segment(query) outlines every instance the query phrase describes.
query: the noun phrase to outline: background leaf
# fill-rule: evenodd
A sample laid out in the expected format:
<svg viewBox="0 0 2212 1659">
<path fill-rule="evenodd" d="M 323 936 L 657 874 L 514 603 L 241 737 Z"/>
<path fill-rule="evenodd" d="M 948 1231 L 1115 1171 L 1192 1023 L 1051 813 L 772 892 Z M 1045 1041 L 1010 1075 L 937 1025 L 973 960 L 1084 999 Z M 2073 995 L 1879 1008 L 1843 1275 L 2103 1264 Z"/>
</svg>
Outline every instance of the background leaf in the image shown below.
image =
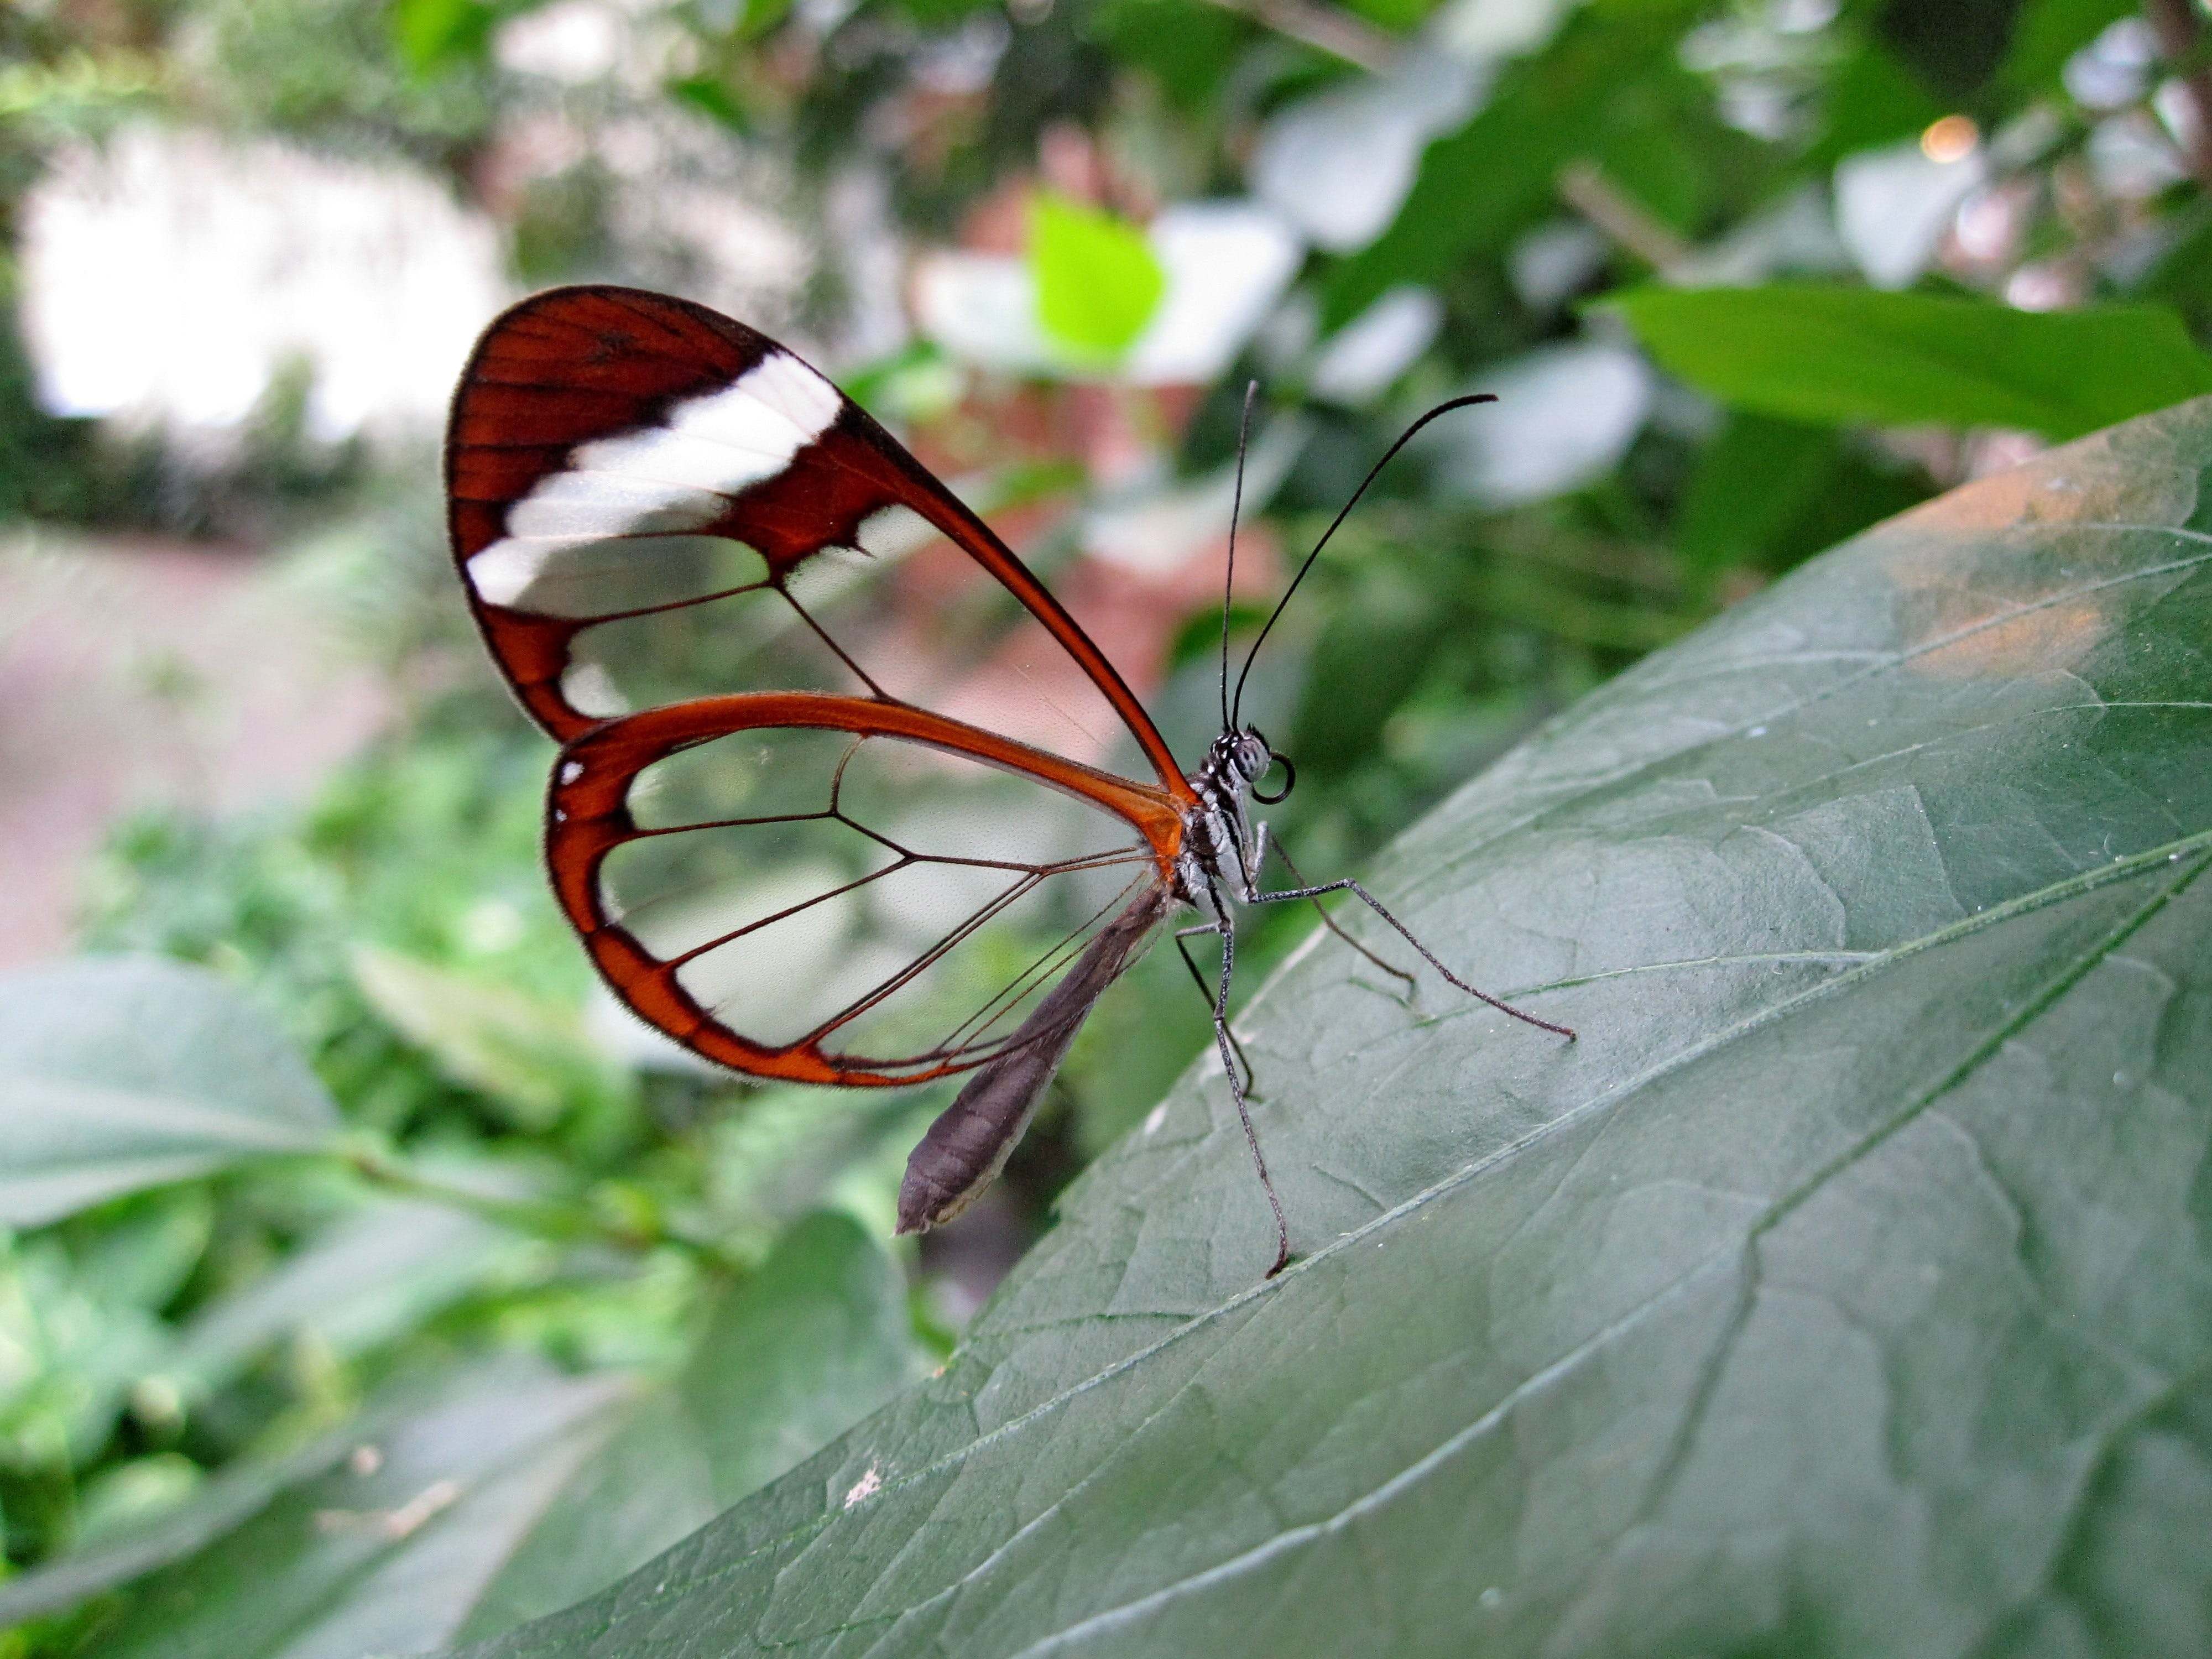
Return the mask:
<svg viewBox="0 0 2212 1659">
<path fill-rule="evenodd" d="M 361 1444 L 372 1443 L 385 1425 L 374 1412 L 342 1431 L 325 1435 L 287 1457 L 240 1462 L 204 1482 L 196 1492 L 158 1516 L 27 1572 L 0 1586 L 0 1629 L 66 1610 L 91 1595 L 131 1582 L 205 1547 L 252 1519 L 288 1488 L 328 1474 Z"/>
<path fill-rule="evenodd" d="M 196 1401 L 233 1382 L 251 1362 L 274 1343 L 307 1331 L 336 1356 L 358 1354 L 416 1327 L 428 1315 L 505 1273 L 511 1278 L 536 1247 L 466 1210 L 417 1200 L 380 1199 L 319 1234 L 265 1275 L 200 1309 L 179 1333 L 173 1375 L 185 1398 Z"/>
<path fill-rule="evenodd" d="M 325 1091 L 271 1022 L 205 970 L 155 960 L 94 959 L 0 975 L 0 1221 L 21 1227 L 51 1220 L 136 1189 L 204 1175 L 253 1157 L 330 1150 L 336 1139 L 337 1113 Z"/>
<path fill-rule="evenodd" d="M 2212 361 L 2196 350 L 2177 314 L 2156 307 L 2114 306 L 2060 313 L 2028 313 L 1976 298 L 1879 292 L 1811 284 L 1778 284 L 1755 289 L 1640 288 L 1608 298 L 1604 307 L 1620 311 L 1661 364 L 1700 389 L 1741 408 L 1800 421 L 1918 422 L 2013 427 L 2065 439 L 2212 390 Z"/>
<path fill-rule="evenodd" d="M 794 1225 L 758 1272 L 734 1288 L 714 1310 L 700 1346 L 675 1385 L 640 1401 L 623 1430 L 577 1472 L 569 1494 L 522 1543 L 477 1601 L 461 1634 L 486 1635 L 568 1604 L 641 1565 L 879 1407 L 917 1373 L 901 1273 L 881 1249 L 847 1216 L 823 1212 Z"/>
<path fill-rule="evenodd" d="M 1142 232 L 1109 214 L 1049 191 L 1040 191 L 1030 203 L 1029 261 L 1036 285 L 1038 319 L 1051 339 L 1081 360 L 1110 362 L 1133 344 L 1157 308 L 1165 289 L 1165 274 Z"/>
<path fill-rule="evenodd" d="M 568 1604 L 640 1565 L 881 1405 L 918 1373 L 901 1272 L 849 1218 L 823 1212 L 795 1224 L 761 1268 L 717 1298 L 700 1343 L 677 1379 L 652 1388 L 620 1377 L 580 1383 L 514 1364 L 477 1368 L 424 1402 L 420 1387 L 379 1402 L 345 1433 L 324 1437 L 289 1457 L 237 1464 L 173 1510 L 0 1587 L 0 1626 L 61 1610 L 98 1591 L 157 1574 L 92 1653 L 200 1653 L 234 1659 L 412 1650 L 441 1639 L 490 1634 Z M 470 1266 L 453 1227 L 495 1231 L 411 1203 L 382 1203 L 362 1213 L 329 1249 L 307 1251 L 186 1333 L 185 1360 L 196 1385 L 223 1381 L 213 1369 L 315 1310 L 303 1304 L 311 1287 L 330 1291 L 340 1341 L 361 1298 L 352 1282 L 381 1235 L 398 1289 L 421 1273 L 405 1236 L 419 1231 Z"/>
<path fill-rule="evenodd" d="M 541 1129 L 552 1125 L 576 1099 L 616 1088 L 609 1064 L 590 1044 L 574 1009 L 550 1005 L 503 985 L 489 984 L 392 951 L 364 946 L 353 952 L 354 978 L 374 1009 L 433 1057 L 441 1070 L 455 1081 L 479 1090 L 522 1127 Z"/>
<path fill-rule="evenodd" d="M 519 1539 L 538 1522 L 586 1458 L 619 1428 L 637 1384 L 610 1373 L 576 1380 L 532 1364 L 507 1361 L 453 1373 L 433 1405 L 368 1428 L 343 1462 L 277 1492 L 249 1520 L 208 1548 L 157 1571 L 88 1650 L 108 1659 L 140 1655 L 171 1659 L 227 1659 L 411 1652 L 452 1637 L 464 1612 Z"/>
<path fill-rule="evenodd" d="M 2204 1651 L 2212 1580 L 2201 1545 L 2212 1463 L 2212 400 L 2199 401 L 1991 477 L 1874 529 L 1613 683 L 1462 792 L 1394 848 L 1376 886 L 1446 956 L 1583 1034 L 1565 1045 L 1424 986 L 1415 1007 L 1319 936 L 1255 1002 L 1247 1035 L 1267 1097 L 1256 1119 L 1304 1259 L 1264 1284 L 1269 1224 L 1217 1069 L 1204 1066 L 1072 1190 L 1062 1220 L 1008 1281 L 945 1370 L 637 1577 L 480 1653 L 554 1659 L 696 1652 L 1295 1655 Z"/>
</svg>

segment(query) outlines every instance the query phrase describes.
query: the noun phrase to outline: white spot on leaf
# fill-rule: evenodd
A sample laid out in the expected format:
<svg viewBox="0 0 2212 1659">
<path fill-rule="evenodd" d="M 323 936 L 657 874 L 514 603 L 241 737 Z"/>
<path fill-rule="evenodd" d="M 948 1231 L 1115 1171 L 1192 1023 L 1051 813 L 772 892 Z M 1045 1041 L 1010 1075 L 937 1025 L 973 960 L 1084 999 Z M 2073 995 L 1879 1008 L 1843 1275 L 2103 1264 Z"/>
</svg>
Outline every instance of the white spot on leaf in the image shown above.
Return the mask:
<svg viewBox="0 0 2212 1659">
<path fill-rule="evenodd" d="M 842 1504 L 843 1509 L 849 1510 L 874 1494 L 880 1489 L 882 1483 L 878 1466 L 872 1463 L 866 1471 L 845 1494 Z"/>
</svg>

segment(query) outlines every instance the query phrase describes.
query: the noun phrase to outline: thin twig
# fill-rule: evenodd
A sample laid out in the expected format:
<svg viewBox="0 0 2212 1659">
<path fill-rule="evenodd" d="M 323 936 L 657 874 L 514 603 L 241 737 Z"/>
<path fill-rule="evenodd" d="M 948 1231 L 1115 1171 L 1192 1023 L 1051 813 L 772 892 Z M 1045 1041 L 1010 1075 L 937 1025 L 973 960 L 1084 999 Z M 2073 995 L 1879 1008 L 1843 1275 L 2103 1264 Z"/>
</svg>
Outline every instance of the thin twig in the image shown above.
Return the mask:
<svg viewBox="0 0 2212 1659">
<path fill-rule="evenodd" d="M 377 1148 L 359 1145 L 348 1149 L 347 1161 L 359 1176 L 389 1191 L 452 1206 L 518 1231 L 560 1243 L 593 1242 L 636 1253 L 662 1243 L 688 1248 L 715 1266 L 726 1268 L 738 1267 L 714 1242 L 662 1227 L 644 1232 L 611 1224 L 587 1210 L 544 1200 L 507 1198 L 483 1193 L 430 1175 Z"/>
<path fill-rule="evenodd" d="M 1559 196 L 1601 232 L 1662 275 L 1684 264 L 1692 254 L 1692 246 L 1607 179 L 1597 164 L 1585 158 L 1561 167 L 1555 182 Z"/>
<path fill-rule="evenodd" d="M 2189 100 L 2194 118 L 2187 145 L 2191 167 L 2202 188 L 2212 192 L 2212 64 L 2203 56 L 2204 30 L 2193 0 L 2142 0 L 2142 10 L 2159 43 L 2161 55 L 2173 69 Z"/>
<path fill-rule="evenodd" d="M 1212 0 L 1214 4 L 1250 18 L 1274 32 L 1374 74 L 1382 73 L 1401 55 L 1401 43 L 1395 37 L 1353 15 L 1314 0 Z"/>
</svg>

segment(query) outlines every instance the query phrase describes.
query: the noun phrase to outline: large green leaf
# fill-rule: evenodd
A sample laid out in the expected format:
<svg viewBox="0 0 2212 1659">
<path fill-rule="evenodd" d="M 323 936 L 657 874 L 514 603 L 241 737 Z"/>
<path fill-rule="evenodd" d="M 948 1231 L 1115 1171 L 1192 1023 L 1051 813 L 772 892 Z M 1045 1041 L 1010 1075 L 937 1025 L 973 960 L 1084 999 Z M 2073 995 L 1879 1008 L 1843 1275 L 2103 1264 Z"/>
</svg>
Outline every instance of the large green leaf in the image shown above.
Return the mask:
<svg viewBox="0 0 2212 1659">
<path fill-rule="evenodd" d="M 1376 876 L 1380 893 L 1449 958 L 1583 1033 L 1571 1047 L 1425 985 L 1411 1007 L 1354 956 L 1319 937 L 1257 999 L 1247 1036 L 1266 1095 L 1256 1121 L 1304 1258 L 1268 1283 L 1269 1224 L 1217 1068 L 1201 1068 L 1085 1178 L 944 1372 L 619 1587 L 477 1652 L 522 1659 L 696 1655 L 1433 1655 L 2197 1653 L 2212 1645 L 2212 399 L 2056 453 L 1873 529 L 1590 697 L 1406 836 Z"/>
<path fill-rule="evenodd" d="M 875 1409 L 917 1374 L 902 1274 L 880 1248 L 847 1217 L 823 1212 L 793 1226 L 760 1271 L 723 1295 L 689 1364 L 672 1382 L 650 1388 L 623 1378 L 564 1379 L 514 1363 L 461 1372 L 429 1401 L 403 1396 L 371 1409 L 348 1433 L 325 1439 L 287 1459 L 234 1466 L 173 1510 L 0 1586 L 0 1626 L 63 1609 L 90 1595 L 143 1577 L 144 1588 L 89 1651 L 96 1656 L 209 1656 L 209 1659 L 345 1659 L 497 1632 L 614 1582 Z M 296 1313 L 300 1293 L 359 1249 L 351 1242 L 323 1253 L 331 1260 L 254 1302 L 243 1322 Z M 347 1231 L 349 1241 L 373 1224 L 396 1236 L 434 1224 L 410 1205 L 384 1204 Z M 337 1285 L 342 1320 L 351 1280 Z"/>
<path fill-rule="evenodd" d="M 0 975 L 0 1224 L 36 1225 L 131 1191 L 211 1172 L 252 1157 L 329 1150 L 337 1132 L 337 1111 L 325 1090 L 274 1024 L 208 971 L 155 959 L 91 959 Z"/>
<path fill-rule="evenodd" d="M 1781 283 L 1761 288 L 1685 289 L 1649 286 L 1608 297 L 1604 307 L 1621 312 L 1659 362 L 1688 382 L 1739 408 L 1805 422 L 1925 422 L 2020 428 L 2063 439 L 2212 390 L 2212 361 L 2194 348 L 2177 313 L 2154 306 L 2113 306 L 2070 312 L 2029 313 L 1979 298 L 1881 292 L 1821 284 Z"/>
</svg>

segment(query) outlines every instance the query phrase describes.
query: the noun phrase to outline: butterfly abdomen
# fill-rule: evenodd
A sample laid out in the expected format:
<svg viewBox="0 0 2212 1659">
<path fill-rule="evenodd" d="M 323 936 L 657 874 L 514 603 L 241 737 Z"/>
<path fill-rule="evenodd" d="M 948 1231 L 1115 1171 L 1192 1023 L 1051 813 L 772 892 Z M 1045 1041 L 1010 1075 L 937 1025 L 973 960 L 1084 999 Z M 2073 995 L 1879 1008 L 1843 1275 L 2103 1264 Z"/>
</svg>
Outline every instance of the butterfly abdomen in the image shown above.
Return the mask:
<svg viewBox="0 0 2212 1659">
<path fill-rule="evenodd" d="M 1165 886 L 1151 885 L 1102 930 L 1011 1039 L 1006 1053 L 976 1072 L 948 1109 L 935 1120 L 910 1157 L 899 1194 L 898 1231 L 923 1231 L 954 1218 L 1000 1172 L 1094 1003 L 1140 953 L 1153 927 L 1165 914 L 1171 900 Z"/>
</svg>

